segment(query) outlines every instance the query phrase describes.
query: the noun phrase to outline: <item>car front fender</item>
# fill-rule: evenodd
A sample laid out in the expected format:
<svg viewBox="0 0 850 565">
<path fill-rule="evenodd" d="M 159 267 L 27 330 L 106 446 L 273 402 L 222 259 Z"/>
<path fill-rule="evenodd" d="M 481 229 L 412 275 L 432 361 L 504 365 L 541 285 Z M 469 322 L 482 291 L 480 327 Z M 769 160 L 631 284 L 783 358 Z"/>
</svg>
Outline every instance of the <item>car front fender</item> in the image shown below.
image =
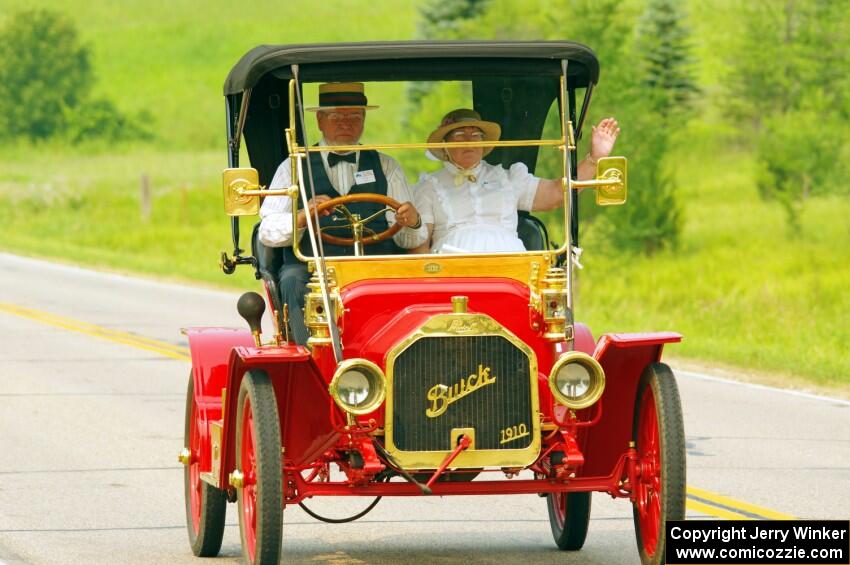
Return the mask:
<svg viewBox="0 0 850 565">
<path fill-rule="evenodd" d="M 342 422 L 346 420 L 334 403 L 328 391 L 328 384 L 307 347 L 291 344 L 276 347 L 265 346 L 261 348 L 242 346 L 233 348 L 229 361 L 229 369 L 225 402 L 226 407 L 223 416 L 221 488 L 226 488 L 226 476 L 238 466 L 235 450 L 239 391 L 243 377 L 248 371 L 261 371 L 267 374 L 273 386 L 277 402 L 284 461 L 286 465 L 302 465 L 314 461 L 337 442 L 339 435 L 333 424 L 334 420 Z"/>
<path fill-rule="evenodd" d="M 597 424 L 588 428 L 588 434 L 585 446 L 585 464 L 581 471 L 581 475 L 607 475 L 612 472 L 620 456 L 627 450 L 632 437 L 633 417 L 637 387 L 642 373 L 649 364 L 660 361 L 664 344 L 680 342 L 683 336 L 672 332 L 657 332 L 655 333 L 605 334 L 598 339 L 593 355 L 603 368 L 606 379 L 606 387 L 600 401 L 603 407 L 603 416 Z"/>
</svg>

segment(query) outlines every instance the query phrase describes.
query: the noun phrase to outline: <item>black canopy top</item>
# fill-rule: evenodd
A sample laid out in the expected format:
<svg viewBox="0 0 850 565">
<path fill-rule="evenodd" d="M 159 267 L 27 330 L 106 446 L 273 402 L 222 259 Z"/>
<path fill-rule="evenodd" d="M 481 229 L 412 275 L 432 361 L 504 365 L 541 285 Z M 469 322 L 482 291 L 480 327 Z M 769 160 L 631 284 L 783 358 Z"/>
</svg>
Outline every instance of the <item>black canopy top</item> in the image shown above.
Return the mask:
<svg viewBox="0 0 850 565">
<path fill-rule="evenodd" d="M 297 64 L 303 66 L 300 74 L 304 81 L 343 81 L 420 80 L 426 78 L 450 79 L 459 76 L 468 77 L 479 69 L 484 73 L 492 73 L 494 65 L 487 65 L 484 60 L 489 59 L 504 74 L 560 74 L 562 59 L 568 60 L 568 78 L 571 88 L 581 88 L 597 82 L 599 73 L 598 61 L 590 48 L 578 43 L 567 41 L 408 41 L 404 42 L 386 42 L 280 45 L 261 45 L 246 53 L 231 70 L 224 84 L 224 95 L 238 94 L 255 86 L 263 76 L 271 72 L 280 78 L 291 76 L 291 65 Z"/>
</svg>

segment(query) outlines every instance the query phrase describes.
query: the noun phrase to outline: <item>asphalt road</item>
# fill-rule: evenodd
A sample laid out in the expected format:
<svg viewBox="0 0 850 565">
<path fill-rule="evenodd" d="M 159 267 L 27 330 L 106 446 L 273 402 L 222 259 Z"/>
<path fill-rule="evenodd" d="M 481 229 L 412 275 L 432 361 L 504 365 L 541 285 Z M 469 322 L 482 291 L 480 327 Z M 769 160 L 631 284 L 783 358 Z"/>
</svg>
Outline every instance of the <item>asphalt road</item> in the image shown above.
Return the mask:
<svg viewBox="0 0 850 565">
<path fill-rule="evenodd" d="M 181 467 L 175 457 L 182 446 L 184 398 L 189 369 L 181 327 L 191 325 L 244 325 L 235 312 L 236 294 L 142 281 L 0 254 L 0 565 L 107 563 L 239 563 L 239 535 L 234 506 L 230 505 L 221 557 L 202 562 L 191 555 L 185 530 Z M 688 516 L 715 518 L 850 518 L 850 403 L 714 379 L 710 376 L 679 372 L 688 446 Z M 358 522 L 336 526 L 317 523 L 296 507 L 284 515 L 284 559 L 291 563 L 552 563 L 625 564 L 638 562 L 629 503 L 595 494 L 588 542 L 579 554 L 558 553 L 551 539 L 544 500 L 535 496 L 461 497 L 434 499 L 384 499 L 373 512 Z M 329 515 L 344 516 L 367 500 L 317 500 L 313 506 Z"/>
</svg>

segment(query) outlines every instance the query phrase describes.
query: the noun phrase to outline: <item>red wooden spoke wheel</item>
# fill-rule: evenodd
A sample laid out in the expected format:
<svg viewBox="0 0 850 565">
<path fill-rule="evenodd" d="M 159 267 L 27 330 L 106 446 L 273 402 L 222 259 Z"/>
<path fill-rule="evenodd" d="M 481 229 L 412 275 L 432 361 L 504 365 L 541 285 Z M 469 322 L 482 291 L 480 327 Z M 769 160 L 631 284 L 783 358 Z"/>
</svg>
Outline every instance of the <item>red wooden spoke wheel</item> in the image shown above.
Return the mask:
<svg viewBox="0 0 850 565">
<path fill-rule="evenodd" d="M 588 530 L 591 504 L 591 492 L 562 492 L 560 493 L 552 493 L 547 496 L 547 504 L 551 529 L 554 540 L 558 547 L 563 550 L 579 550 L 584 544 Z"/>
<path fill-rule="evenodd" d="M 632 485 L 635 494 L 633 512 L 637 542 L 642 564 L 655 564 L 664 563 L 666 542 L 664 525 L 667 520 L 683 520 L 685 515 L 686 480 L 684 431 L 680 400 L 674 375 L 667 365 L 656 363 L 647 367 L 641 377 L 636 398 L 633 433 L 638 459 L 638 478 L 636 484 Z"/>
<path fill-rule="evenodd" d="M 362 202 L 382 204 L 396 210 L 402 205 L 399 202 L 387 196 L 373 193 L 359 193 L 333 198 L 318 205 L 316 209 L 319 213 L 337 206 L 351 203 Z M 363 243 L 367 245 L 383 241 L 395 235 L 403 227 L 397 223 L 384 231 L 373 236 L 363 237 Z M 354 245 L 354 238 L 338 237 L 321 231 L 322 240 L 335 245 Z"/>
<path fill-rule="evenodd" d="M 241 418 L 242 426 L 241 436 L 242 440 L 240 466 L 244 474 L 244 482 L 241 512 L 241 516 L 245 522 L 244 535 L 245 546 L 251 562 L 255 561 L 256 552 L 256 498 L 257 494 L 256 477 L 256 451 L 254 439 L 254 427 L 253 412 L 250 403 L 246 402 Z"/>
<path fill-rule="evenodd" d="M 207 557 L 216 556 L 221 548 L 226 512 L 226 493 L 201 480 L 201 431 L 200 426 L 205 425 L 202 421 L 194 397 L 192 373 L 190 373 L 186 403 L 185 424 L 185 444 L 190 452 L 190 460 L 184 471 L 184 485 L 187 529 L 191 548 L 196 556 Z"/>
<path fill-rule="evenodd" d="M 239 391 L 236 435 L 237 464 L 243 475 L 243 484 L 238 497 L 238 509 L 243 551 L 246 563 L 253 564 L 279 563 L 282 537 L 282 484 L 281 439 L 277 404 L 273 386 L 267 375 L 260 371 L 250 371 L 244 377 Z"/>
</svg>

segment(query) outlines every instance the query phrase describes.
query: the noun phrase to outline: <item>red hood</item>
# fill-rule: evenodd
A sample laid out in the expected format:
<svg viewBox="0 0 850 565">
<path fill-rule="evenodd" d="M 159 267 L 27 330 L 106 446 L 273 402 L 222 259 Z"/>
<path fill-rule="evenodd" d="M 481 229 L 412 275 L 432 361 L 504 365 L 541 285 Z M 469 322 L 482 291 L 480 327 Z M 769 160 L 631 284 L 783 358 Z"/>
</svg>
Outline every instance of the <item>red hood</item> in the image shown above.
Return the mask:
<svg viewBox="0 0 850 565">
<path fill-rule="evenodd" d="M 540 316 L 529 308 L 529 289 L 514 279 L 500 278 L 473 278 L 427 279 L 418 279 L 361 281 L 350 285 L 340 293 L 345 311 L 341 325 L 345 357 L 365 357 L 383 366 L 385 354 L 397 343 L 412 333 L 433 315 L 452 312 L 451 297 L 461 295 L 468 297 L 468 312 L 487 314 L 534 349 L 541 369 L 550 366 L 553 352 L 551 345 L 541 340 L 539 332 L 531 328 L 532 316 Z"/>
</svg>

